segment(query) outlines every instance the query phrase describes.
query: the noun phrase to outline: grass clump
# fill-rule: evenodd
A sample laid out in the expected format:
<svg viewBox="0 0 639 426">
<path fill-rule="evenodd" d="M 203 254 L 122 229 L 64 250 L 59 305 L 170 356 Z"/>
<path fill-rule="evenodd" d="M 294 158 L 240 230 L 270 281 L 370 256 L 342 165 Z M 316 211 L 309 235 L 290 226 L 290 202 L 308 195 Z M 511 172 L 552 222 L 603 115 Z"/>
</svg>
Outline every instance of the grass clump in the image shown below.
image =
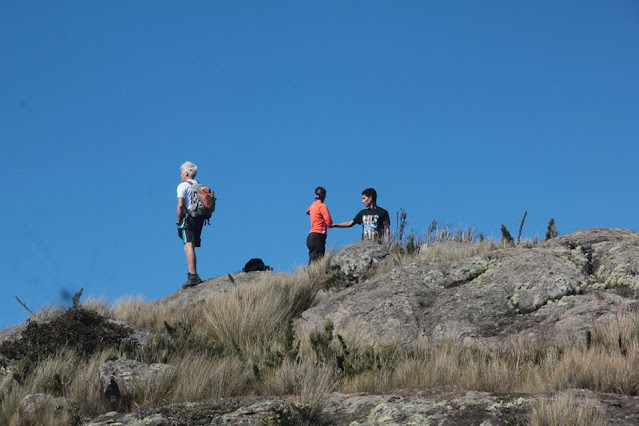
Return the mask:
<svg viewBox="0 0 639 426">
<path fill-rule="evenodd" d="M 261 281 L 254 284 L 249 284 L 235 287 L 227 293 L 219 294 L 207 300 L 203 309 L 204 316 L 208 322 L 206 326 L 208 336 L 222 345 L 227 351 L 241 353 L 247 355 L 261 352 L 279 338 L 289 321 L 311 306 L 318 291 L 310 279 L 297 279 L 289 277 L 273 276 L 267 282 Z"/>
<path fill-rule="evenodd" d="M 596 401 L 588 398 L 581 398 L 577 397 L 571 392 L 561 392 L 556 395 L 548 399 L 543 399 L 539 401 L 532 411 L 529 417 L 529 426 L 602 426 L 607 424 L 606 420 Z"/>
<path fill-rule="evenodd" d="M 351 379 L 366 372 L 386 369 L 391 370 L 397 358 L 397 352 L 399 348 L 389 345 L 382 345 L 379 350 L 371 345 L 356 345 L 348 344 L 344 338 L 338 333 L 334 335 L 333 324 L 329 319 L 324 325 L 322 330 L 309 333 L 309 340 L 310 346 L 317 360 L 325 365 L 330 366 L 340 378 Z"/>
</svg>

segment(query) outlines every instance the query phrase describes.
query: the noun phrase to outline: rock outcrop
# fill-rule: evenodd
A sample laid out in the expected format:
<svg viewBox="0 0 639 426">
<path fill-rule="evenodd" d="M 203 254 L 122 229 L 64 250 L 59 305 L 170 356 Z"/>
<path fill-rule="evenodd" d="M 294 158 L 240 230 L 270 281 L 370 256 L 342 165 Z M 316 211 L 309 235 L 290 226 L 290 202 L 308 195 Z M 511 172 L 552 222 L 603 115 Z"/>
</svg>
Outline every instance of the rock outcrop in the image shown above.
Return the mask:
<svg viewBox="0 0 639 426">
<path fill-rule="evenodd" d="M 492 346 L 508 338 L 524 337 L 529 341 L 542 344 L 560 342 L 569 337 L 578 335 L 594 321 L 637 306 L 636 296 L 639 285 L 639 233 L 616 229 L 596 229 L 579 232 L 541 244 L 537 247 L 504 249 L 456 262 L 439 260 L 402 266 L 324 299 L 318 305 L 303 313 L 300 323 L 305 331 L 320 329 L 327 318 L 333 321 L 336 332 L 356 336 L 366 343 L 395 342 L 411 344 L 423 338 L 431 339 L 446 336 L 461 338 L 468 342 Z"/>
<path fill-rule="evenodd" d="M 586 275 L 594 288 L 599 289 L 604 289 L 634 298 L 639 290 L 639 233 L 629 230 L 600 228 L 580 231 L 545 242 L 542 246 L 551 250 L 563 259 L 574 263 Z"/>
<path fill-rule="evenodd" d="M 549 399 L 551 395 L 498 394 L 443 387 L 420 391 L 412 390 L 398 390 L 384 394 L 358 394 L 346 395 L 335 393 L 330 396 L 317 420 L 329 425 L 371 425 L 375 424 L 398 425 L 453 425 L 457 426 L 527 424 L 526 418 L 539 401 Z M 290 399 L 278 397 L 242 397 L 217 399 L 195 403 L 174 404 L 127 414 L 111 412 L 92 420 L 87 426 L 128 425 L 235 425 L 294 424 L 274 415 L 280 406 L 293 403 Z M 639 397 L 574 390 L 567 393 L 581 405 L 585 401 L 593 405 L 593 410 L 614 425 L 636 425 L 639 421 Z"/>
<path fill-rule="evenodd" d="M 367 277 L 367 275 L 374 273 L 377 268 L 387 263 L 396 264 L 396 262 L 389 254 L 388 250 L 383 246 L 371 241 L 361 241 L 347 246 L 338 252 L 331 260 L 331 267 L 337 269 L 345 276 L 348 281 L 356 281 Z"/>
</svg>

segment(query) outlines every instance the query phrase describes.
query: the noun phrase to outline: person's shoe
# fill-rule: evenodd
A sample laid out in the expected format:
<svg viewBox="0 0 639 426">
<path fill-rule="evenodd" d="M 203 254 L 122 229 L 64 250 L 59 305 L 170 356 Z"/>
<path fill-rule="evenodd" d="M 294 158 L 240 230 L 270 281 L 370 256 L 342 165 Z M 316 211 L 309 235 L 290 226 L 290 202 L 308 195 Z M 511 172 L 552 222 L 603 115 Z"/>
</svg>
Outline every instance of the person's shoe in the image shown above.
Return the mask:
<svg viewBox="0 0 639 426">
<path fill-rule="evenodd" d="M 203 281 L 200 278 L 197 273 L 193 274 L 188 272 L 187 277 L 187 282 L 185 282 L 182 286 L 182 288 L 189 288 L 197 285 Z"/>
</svg>

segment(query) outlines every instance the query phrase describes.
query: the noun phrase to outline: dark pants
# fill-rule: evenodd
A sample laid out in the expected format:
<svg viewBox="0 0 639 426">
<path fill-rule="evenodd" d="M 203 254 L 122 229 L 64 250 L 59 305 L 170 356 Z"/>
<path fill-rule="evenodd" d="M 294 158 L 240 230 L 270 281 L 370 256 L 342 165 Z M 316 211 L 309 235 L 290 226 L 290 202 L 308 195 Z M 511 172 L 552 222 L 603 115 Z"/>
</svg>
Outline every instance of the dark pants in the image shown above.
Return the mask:
<svg viewBox="0 0 639 426">
<path fill-rule="evenodd" d="M 189 242 L 193 243 L 194 247 L 201 247 L 201 234 L 204 223 L 204 219 L 201 217 L 196 217 L 196 218 L 186 215 L 178 226 L 178 236 L 185 244 Z"/>
<path fill-rule="evenodd" d="M 319 233 L 309 233 L 307 240 L 307 246 L 309 250 L 309 264 L 315 260 L 321 259 L 325 253 L 326 235 Z"/>
</svg>

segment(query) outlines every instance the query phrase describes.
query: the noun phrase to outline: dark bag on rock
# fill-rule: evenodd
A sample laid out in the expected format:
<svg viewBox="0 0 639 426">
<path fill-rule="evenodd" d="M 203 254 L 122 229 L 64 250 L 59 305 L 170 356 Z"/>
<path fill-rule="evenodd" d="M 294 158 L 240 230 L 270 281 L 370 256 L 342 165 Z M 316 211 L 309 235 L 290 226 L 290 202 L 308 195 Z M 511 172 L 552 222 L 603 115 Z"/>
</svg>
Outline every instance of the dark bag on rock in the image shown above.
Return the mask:
<svg viewBox="0 0 639 426">
<path fill-rule="evenodd" d="M 270 266 L 265 265 L 262 259 L 258 258 L 253 258 L 255 259 L 251 259 L 247 262 L 242 270 L 244 272 L 267 271 L 271 271 L 274 269 Z"/>
</svg>

